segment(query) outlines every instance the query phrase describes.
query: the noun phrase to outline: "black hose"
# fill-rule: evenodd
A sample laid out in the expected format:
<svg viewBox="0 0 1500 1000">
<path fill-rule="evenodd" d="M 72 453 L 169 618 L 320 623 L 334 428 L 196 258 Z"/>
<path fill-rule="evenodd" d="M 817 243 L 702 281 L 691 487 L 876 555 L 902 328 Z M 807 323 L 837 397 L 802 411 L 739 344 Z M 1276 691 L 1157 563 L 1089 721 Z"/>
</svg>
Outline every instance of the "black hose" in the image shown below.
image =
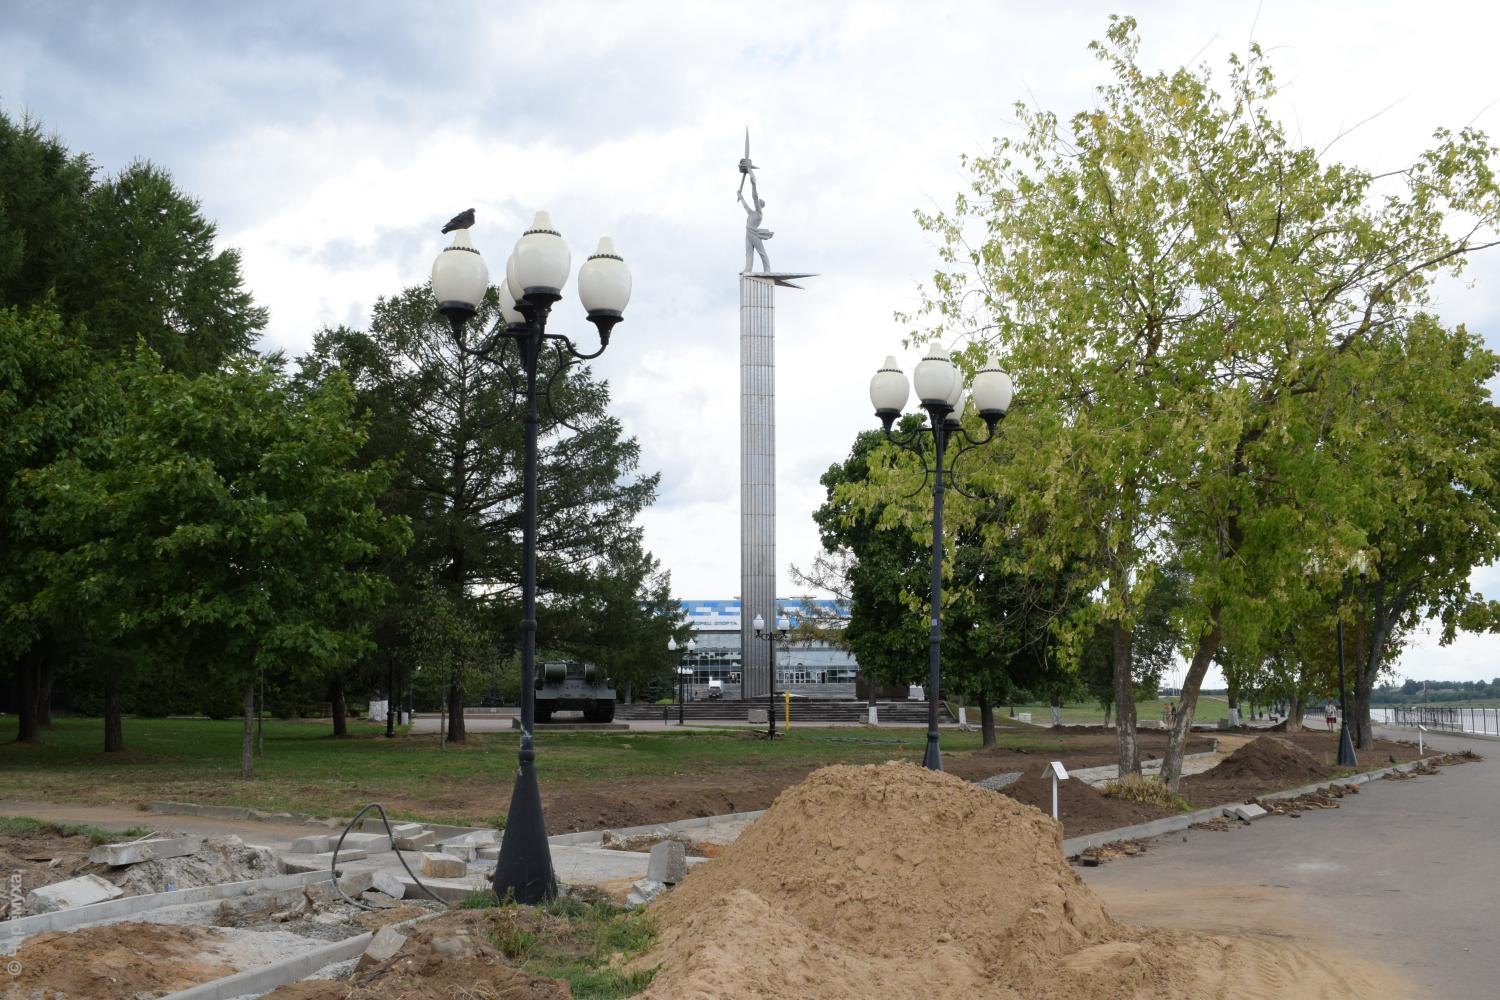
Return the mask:
<svg viewBox="0 0 1500 1000">
<path fill-rule="evenodd" d="M 367 910 L 376 910 L 380 908 L 353 899 L 347 895 L 339 884 L 339 874 L 336 867 L 338 854 L 345 838 L 364 815 L 371 809 L 377 810 L 386 829 L 391 845 L 403 867 L 418 887 L 432 899 L 446 907 L 448 903 L 429 890 L 408 866 L 401 851 L 395 847 L 395 837 L 382 805 L 378 803 L 370 803 L 363 807 L 344 828 L 332 853 L 330 868 L 334 877 L 333 882 L 335 889 L 345 901 L 357 907 Z"/>
</svg>

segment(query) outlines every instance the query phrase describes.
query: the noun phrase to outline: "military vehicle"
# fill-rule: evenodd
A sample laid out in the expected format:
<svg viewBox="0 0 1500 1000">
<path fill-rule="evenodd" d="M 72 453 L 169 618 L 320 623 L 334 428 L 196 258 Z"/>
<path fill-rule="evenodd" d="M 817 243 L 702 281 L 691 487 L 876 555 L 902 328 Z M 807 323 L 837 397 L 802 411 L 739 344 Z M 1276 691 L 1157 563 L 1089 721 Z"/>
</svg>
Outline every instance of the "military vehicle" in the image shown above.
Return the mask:
<svg viewBox="0 0 1500 1000">
<path fill-rule="evenodd" d="M 615 713 L 616 694 L 613 680 L 604 676 L 597 666 L 574 661 L 545 661 L 538 666 L 535 683 L 535 722 L 540 723 L 550 722 L 555 712 L 575 710 L 583 713 L 586 722 L 603 723 L 612 721 Z"/>
</svg>

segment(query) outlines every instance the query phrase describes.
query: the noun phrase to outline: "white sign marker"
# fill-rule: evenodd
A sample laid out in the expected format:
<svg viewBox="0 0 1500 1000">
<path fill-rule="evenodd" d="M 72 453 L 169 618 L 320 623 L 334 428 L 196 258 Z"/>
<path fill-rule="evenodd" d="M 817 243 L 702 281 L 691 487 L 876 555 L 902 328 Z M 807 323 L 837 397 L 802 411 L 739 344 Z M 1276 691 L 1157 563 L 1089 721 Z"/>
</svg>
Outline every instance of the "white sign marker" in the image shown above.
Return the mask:
<svg viewBox="0 0 1500 1000">
<path fill-rule="evenodd" d="M 1068 780 L 1069 776 L 1061 761 L 1052 761 L 1050 765 L 1052 784 L 1052 818 L 1058 821 L 1058 780 Z"/>
</svg>

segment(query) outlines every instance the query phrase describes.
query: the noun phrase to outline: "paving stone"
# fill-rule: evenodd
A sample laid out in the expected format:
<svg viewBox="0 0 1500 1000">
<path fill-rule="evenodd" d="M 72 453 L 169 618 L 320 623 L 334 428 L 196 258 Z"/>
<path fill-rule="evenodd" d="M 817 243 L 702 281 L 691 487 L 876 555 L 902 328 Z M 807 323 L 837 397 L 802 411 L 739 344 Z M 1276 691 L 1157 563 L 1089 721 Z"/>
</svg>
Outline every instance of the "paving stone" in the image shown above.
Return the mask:
<svg viewBox="0 0 1500 1000">
<path fill-rule="evenodd" d="M 438 836 L 434 832 L 424 830 L 415 834 L 397 836 L 395 840 L 396 849 L 406 851 L 423 851 L 438 843 Z"/>
<path fill-rule="evenodd" d="M 90 861 L 97 864 L 104 864 L 117 867 L 148 861 L 166 859 L 194 854 L 202 845 L 202 837 L 189 836 L 177 838 L 154 838 L 126 843 L 108 844 L 95 847 L 90 854 Z"/>
<path fill-rule="evenodd" d="M 331 851 L 336 838 L 329 834 L 305 836 L 295 839 L 290 846 L 290 851 L 297 853 L 321 853 Z"/>
<path fill-rule="evenodd" d="M 1267 815 L 1267 811 L 1259 805 L 1251 804 L 1239 804 L 1225 807 L 1225 813 L 1231 817 L 1245 821 L 1254 821 Z"/>
<path fill-rule="evenodd" d="M 499 859 L 500 845 L 480 846 L 476 852 L 477 860 L 495 861 Z"/>
<path fill-rule="evenodd" d="M 107 901 L 124 895 L 124 890 L 95 875 L 89 874 L 69 880 L 37 888 L 28 893 L 25 900 L 27 915 L 50 912 Z"/>
<path fill-rule="evenodd" d="M 372 887 L 396 900 L 402 899 L 405 895 L 406 885 L 396 874 L 380 868 L 372 873 Z"/>
<path fill-rule="evenodd" d="M 647 874 L 647 881 L 676 885 L 685 877 L 687 870 L 685 847 L 681 842 L 674 840 L 666 840 L 653 845 L 650 852 Z"/>
<path fill-rule="evenodd" d="M 378 930 L 356 964 L 356 970 L 362 970 L 385 962 L 397 954 L 406 941 L 406 937 L 392 926 L 387 925 Z"/>
<path fill-rule="evenodd" d="M 421 823 L 395 823 L 391 825 L 391 835 L 394 837 L 411 837 L 420 835 L 426 829 Z"/>
<path fill-rule="evenodd" d="M 422 853 L 421 874 L 439 878 L 461 878 L 467 873 L 467 866 L 464 860 L 445 853 L 435 852 Z"/>
<path fill-rule="evenodd" d="M 439 846 L 439 851 L 462 859 L 467 862 L 475 860 L 477 856 L 477 848 L 475 844 L 459 839 L 452 839 L 442 842 Z"/>
<path fill-rule="evenodd" d="M 384 834 L 366 833 L 350 833 L 344 839 L 340 854 L 342 858 L 344 848 L 369 852 L 378 852 L 392 849 L 390 838 Z"/>
</svg>

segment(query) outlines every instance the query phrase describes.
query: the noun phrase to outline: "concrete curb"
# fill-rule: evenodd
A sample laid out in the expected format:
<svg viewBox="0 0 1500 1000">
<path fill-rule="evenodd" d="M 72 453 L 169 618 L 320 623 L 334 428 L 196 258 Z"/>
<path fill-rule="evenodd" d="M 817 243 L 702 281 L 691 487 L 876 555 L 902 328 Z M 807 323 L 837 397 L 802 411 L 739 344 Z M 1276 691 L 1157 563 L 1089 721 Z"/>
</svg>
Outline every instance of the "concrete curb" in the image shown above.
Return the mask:
<svg viewBox="0 0 1500 1000">
<path fill-rule="evenodd" d="M 219 884 L 137 896 L 127 896 L 99 903 L 9 920 L 2 923 L 7 945 L 16 946 L 36 933 L 67 930 L 112 919 L 131 916 L 165 907 L 206 902 L 242 896 L 283 891 L 332 880 L 331 871 L 314 872 Z"/>
<path fill-rule="evenodd" d="M 207 818 L 276 822 L 294 825 L 304 825 L 338 829 L 346 824 L 347 820 L 315 817 L 307 814 L 273 813 L 246 807 L 214 806 L 172 801 L 151 801 L 146 804 L 146 811 L 150 813 L 193 816 Z"/>
<path fill-rule="evenodd" d="M 612 827 L 607 829 L 624 837 L 629 837 L 650 834 L 660 830 L 681 831 L 706 827 L 724 823 L 755 820 L 765 811 L 757 810 L 705 817 L 696 817 L 683 820 L 632 827 Z M 587 846 L 601 842 L 605 829 L 555 835 L 548 838 L 550 844 L 557 846 Z"/>
<path fill-rule="evenodd" d="M 282 985 L 304 979 L 326 966 L 359 957 L 374 937 L 374 931 L 327 945 L 288 959 L 251 969 L 167 995 L 162 1000 L 226 1000 L 247 995 L 263 995 Z M 399 930 L 438 916 L 441 912 L 420 916 L 391 926 Z"/>
<path fill-rule="evenodd" d="M 1226 804 L 1136 825 L 1075 837 L 1063 841 L 1063 854 L 1071 859 L 1090 847 L 1099 847 L 1116 841 L 1146 839 L 1186 829 L 1195 823 L 1204 822 L 1222 814 Z M 1433 757 L 1429 756 L 1402 764 L 1290 789 L 1258 796 L 1262 800 L 1276 800 L 1293 798 L 1336 785 L 1361 785 L 1380 778 L 1387 773 L 1409 771 L 1421 764 L 1431 761 Z"/>
</svg>

